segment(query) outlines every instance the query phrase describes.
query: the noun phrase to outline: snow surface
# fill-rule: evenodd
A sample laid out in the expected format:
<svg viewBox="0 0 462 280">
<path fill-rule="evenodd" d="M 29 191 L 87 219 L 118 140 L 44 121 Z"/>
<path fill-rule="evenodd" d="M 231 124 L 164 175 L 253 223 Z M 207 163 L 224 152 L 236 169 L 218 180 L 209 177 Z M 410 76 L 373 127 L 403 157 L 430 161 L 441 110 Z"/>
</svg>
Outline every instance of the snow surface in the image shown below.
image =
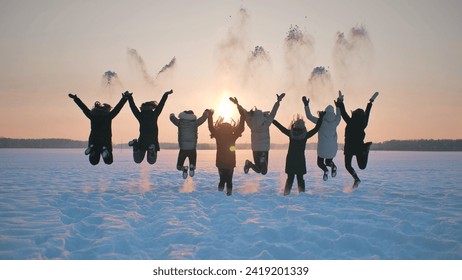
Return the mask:
<svg viewBox="0 0 462 280">
<path fill-rule="evenodd" d="M 184 181 L 175 167 L 178 150 L 161 150 L 155 165 L 133 163 L 130 150 L 115 150 L 113 165 L 91 166 L 81 149 L 1 149 L 0 154 L 0 259 L 22 260 L 27 259 L 200 259 L 337 259 L 341 260 L 358 259 L 462 259 L 462 152 L 372 152 L 367 170 L 357 170 L 362 182 L 354 192 L 350 187 L 353 181 L 344 167 L 342 150 L 337 155 L 338 176 L 323 182 L 321 170 L 316 167 L 316 151 L 306 151 L 308 172 L 305 176 L 307 193 L 298 194 L 295 182 L 291 195 L 284 197 L 280 191 L 287 177 L 284 171 L 286 150 L 272 150 L 269 157 L 270 163 L 268 175 L 264 176 L 250 172 L 246 176 L 242 169 L 244 160 L 251 157 L 251 150 L 237 150 L 238 165 L 234 173 L 234 194 L 229 197 L 217 191 L 218 175 L 215 165 L 215 151 L 198 151 L 198 168 L 194 177 Z"/>
</svg>

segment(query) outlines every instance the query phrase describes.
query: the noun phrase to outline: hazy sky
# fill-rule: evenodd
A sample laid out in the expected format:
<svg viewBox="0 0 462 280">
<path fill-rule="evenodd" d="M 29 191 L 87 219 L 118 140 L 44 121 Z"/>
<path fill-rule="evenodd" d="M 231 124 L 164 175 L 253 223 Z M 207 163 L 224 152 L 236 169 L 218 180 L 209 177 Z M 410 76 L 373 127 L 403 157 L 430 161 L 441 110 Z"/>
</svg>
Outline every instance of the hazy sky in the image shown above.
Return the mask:
<svg viewBox="0 0 462 280">
<path fill-rule="evenodd" d="M 288 125 L 295 113 L 304 114 L 301 96 L 310 97 L 312 111 L 322 110 L 336 98 L 339 90 L 344 91 L 347 110 L 365 107 L 368 100 L 376 90 L 380 95 L 374 105 L 366 135 L 367 140 L 376 142 L 394 139 L 462 139 L 462 119 L 460 112 L 462 101 L 462 2 L 457 0 L 411 1 L 298 1 L 294 0 L 274 1 L 151 1 L 49 1 L 0 0 L 0 137 L 29 138 L 66 138 L 87 140 L 89 132 L 89 121 L 68 96 L 69 92 L 75 93 L 90 107 L 97 100 L 115 105 L 124 90 L 133 91 L 136 104 L 151 100 L 160 100 L 162 93 L 174 89 L 159 120 L 160 142 L 177 142 L 177 129 L 168 119 L 169 114 L 192 108 L 198 116 L 208 107 L 222 114 L 229 110 L 237 117 L 237 111 L 226 98 L 236 96 L 245 109 L 256 107 L 270 111 L 278 93 L 286 92 L 287 96 L 282 102 L 276 120 Z M 120 143 L 138 137 L 138 124 L 127 105 L 113 121 L 113 142 Z M 273 127 L 271 133 L 273 143 L 287 143 L 287 138 Z M 199 130 L 199 142 L 211 142 L 205 123 Z M 117 72 L 117 78 L 104 79 L 105 71 Z M 343 143 L 344 122 L 338 127 L 339 139 Z M 249 128 L 239 142 L 250 142 Z M 158 74 L 175 57 L 173 66 Z M 308 130 L 315 124 L 307 123 Z"/>
</svg>

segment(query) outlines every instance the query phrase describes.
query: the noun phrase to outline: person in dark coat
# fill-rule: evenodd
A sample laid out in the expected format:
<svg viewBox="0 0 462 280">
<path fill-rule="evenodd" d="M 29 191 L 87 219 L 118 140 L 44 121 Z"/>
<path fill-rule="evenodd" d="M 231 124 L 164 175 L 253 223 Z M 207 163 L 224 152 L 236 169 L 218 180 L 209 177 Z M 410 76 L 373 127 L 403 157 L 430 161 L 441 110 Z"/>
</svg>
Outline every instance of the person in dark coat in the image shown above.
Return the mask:
<svg viewBox="0 0 462 280">
<path fill-rule="evenodd" d="M 127 101 L 129 95 L 128 90 L 122 94 L 122 98 L 112 110 L 110 105 L 106 103 L 102 104 L 98 101 L 95 102 L 92 111 L 78 98 L 76 94 L 69 93 L 68 95 L 79 107 L 82 110 L 86 117 L 90 119 L 91 126 L 91 130 L 88 143 L 88 147 L 85 151 L 85 155 L 89 155 L 89 160 L 92 165 L 97 165 L 100 160 L 100 155 L 102 156 L 103 160 L 106 164 L 113 164 L 112 143 L 112 119 L 116 117 Z"/>
<path fill-rule="evenodd" d="M 345 166 L 347 170 L 352 176 L 354 179 L 353 189 L 359 186 L 360 180 L 356 172 L 352 166 L 352 160 L 353 156 L 356 156 L 358 166 L 362 171 L 366 168 L 368 160 L 369 150 L 372 142 L 364 143 L 365 135 L 365 129 L 367 126 L 373 102 L 379 93 L 377 91 L 370 99 L 365 111 L 363 109 L 359 108 L 352 112 L 351 118 L 346 111 L 343 99 L 339 97 L 335 102 L 336 106 L 340 108 L 342 117 L 346 124 L 345 133 L 344 153 L 345 159 Z"/>
<path fill-rule="evenodd" d="M 238 138 L 241 137 L 245 127 L 245 116 L 241 114 L 240 119 L 237 124 L 235 123 L 232 124 L 224 122 L 222 117 L 218 118 L 214 125 L 213 118 L 214 111 L 209 109 L 208 120 L 208 126 L 211 133 L 211 138 L 215 138 L 217 150 L 216 157 L 216 166 L 218 169 L 220 180 L 218 186 L 218 191 L 223 191 L 226 183 L 226 193 L 228 196 L 232 194 L 232 189 L 233 187 L 232 182 L 233 172 L 236 165 L 235 143 Z"/>
<path fill-rule="evenodd" d="M 282 133 L 289 137 L 289 146 L 286 158 L 285 173 L 287 174 L 287 178 L 284 190 L 284 195 L 289 195 L 296 175 L 297 179 L 299 192 L 305 192 L 305 183 L 303 176 L 306 172 L 305 148 L 307 140 L 316 134 L 321 126 L 325 112 L 319 112 L 319 117 L 315 127 L 311 130 L 307 131 L 304 120 L 299 117 L 290 125 L 290 129 L 287 129 L 276 120 L 272 122 Z"/>
<path fill-rule="evenodd" d="M 197 149 L 198 131 L 198 127 L 206 121 L 208 117 L 208 110 L 204 111 L 201 117 L 197 118 L 197 117 L 192 110 L 186 110 L 178 114 L 178 119 L 172 112 L 170 115 L 170 119 L 173 124 L 178 127 L 178 141 L 180 149 L 178 156 L 177 163 L 177 170 L 182 171 L 182 175 L 185 180 L 188 175 L 188 166 L 184 166 L 184 163 L 187 157 L 189 160 L 189 174 L 192 178 L 195 173 L 197 158 Z"/>
<path fill-rule="evenodd" d="M 140 134 L 138 139 L 135 139 L 129 142 L 129 146 L 133 146 L 133 158 L 136 163 L 142 163 L 147 151 L 147 160 L 149 164 L 154 164 L 157 159 L 157 152 L 160 151 L 158 136 L 158 126 L 157 122 L 158 118 L 161 113 L 169 95 L 173 93 L 173 89 L 164 93 L 159 103 L 155 101 L 150 101 L 142 103 L 140 109 L 138 109 L 131 94 L 130 95 L 128 100 L 132 111 L 139 123 L 139 130 Z"/>
</svg>

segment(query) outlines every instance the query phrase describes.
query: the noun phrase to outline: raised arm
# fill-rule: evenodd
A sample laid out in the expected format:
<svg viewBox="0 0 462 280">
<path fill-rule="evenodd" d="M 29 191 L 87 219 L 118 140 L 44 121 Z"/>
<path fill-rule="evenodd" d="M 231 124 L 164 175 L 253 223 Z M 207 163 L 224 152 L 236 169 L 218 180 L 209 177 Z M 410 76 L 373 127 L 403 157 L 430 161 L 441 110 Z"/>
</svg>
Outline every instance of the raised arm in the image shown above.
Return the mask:
<svg viewBox="0 0 462 280">
<path fill-rule="evenodd" d="M 160 115 L 166 102 L 169 95 L 173 93 L 173 90 L 172 90 L 165 92 L 162 97 L 160 101 L 155 110 L 155 113 L 158 115 Z"/>
<path fill-rule="evenodd" d="M 137 118 L 139 120 L 141 114 L 134 101 L 134 99 L 132 95 L 130 95 L 130 97 L 128 99 L 129 105 L 132 112 L 136 119 Z"/>
<path fill-rule="evenodd" d="M 174 115 L 176 114 L 171 113 L 169 117 L 170 121 L 176 126 L 180 125 L 179 124 L 179 119 Z"/>
<path fill-rule="evenodd" d="M 196 125 L 199 126 L 201 125 L 207 120 L 208 116 L 208 111 L 207 109 L 205 110 L 204 111 L 201 117 L 196 120 Z"/>
<path fill-rule="evenodd" d="M 310 110 L 309 103 L 310 99 L 307 99 L 304 95 L 302 99 L 302 100 L 304 104 L 305 114 L 308 120 L 309 120 L 315 124 L 317 123 L 318 119 L 317 117 L 313 116 Z"/>
<path fill-rule="evenodd" d="M 371 98 L 370 98 L 369 102 L 366 107 L 365 116 L 365 127 L 367 127 L 370 114 L 371 109 L 374 101 L 379 94 L 378 92 L 375 92 Z"/>
<path fill-rule="evenodd" d="M 235 134 L 241 136 L 245 129 L 245 123 L 246 117 L 245 113 L 241 113 L 240 111 L 240 117 L 238 125 L 235 131 Z"/>
<path fill-rule="evenodd" d="M 325 115 L 325 113 L 324 111 L 319 113 L 319 117 L 315 127 L 311 130 L 307 132 L 306 139 L 308 139 L 315 135 L 319 130 L 322 124 L 324 115 Z"/>
<path fill-rule="evenodd" d="M 68 95 L 71 99 L 75 100 L 74 101 L 83 112 L 87 118 L 91 119 L 92 116 L 91 111 L 80 99 L 81 98 L 78 98 L 76 94 L 69 93 Z"/>
<path fill-rule="evenodd" d="M 280 95 L 276 94 L 277 96 L 277 100 L 273 106 L 273 107 L 268 117 L 268 118 L 265 119 L 264 124 L 270 126 L 275 117 L 281 102 L 285 95 L 285 93 L 281 93 Z"/>
<path fill-rule="evenodd" d="M 216 131 L 216 130 L 213 123 L 213 118 L 214 110 L 209 110 L 208 117 L 208 126 L 209 130 L 211 133 L 211 137 L 215 137 Z"/>
<path fill-rule="evenodd" d="M 110 113 L 111 119 L 115 118 L 117 115 L 121 110 L 125 104 L 127 100 L 131 94 L 127 91 L 123 93 L 121 98 L 117 105 L 112 109 Z"/>
<path fill-rule="evenodd" d="M 273 120 L 272 122 L 281 132 L 287 136 L 291 137 L 290 136 L 290 130 L 285 127 L 276 120 Z"/>
</svg>

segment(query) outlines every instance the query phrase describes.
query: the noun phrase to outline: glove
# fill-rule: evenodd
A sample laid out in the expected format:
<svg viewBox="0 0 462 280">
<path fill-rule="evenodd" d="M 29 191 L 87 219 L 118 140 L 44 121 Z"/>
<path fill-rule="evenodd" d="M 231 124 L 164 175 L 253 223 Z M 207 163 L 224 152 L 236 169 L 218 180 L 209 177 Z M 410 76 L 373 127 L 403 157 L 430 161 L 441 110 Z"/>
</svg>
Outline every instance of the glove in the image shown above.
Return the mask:
<svg viewBox="0 0 462 280">
<path fill-rule="evenodd" d="M 282 101 L 283 97 L 284 99 L 285 93 L 281 93 L 280 95 L 276 94 L 277 96 L 277 100 L 278 102 Z"/>
<path fill-rule="evenodd" d="M 122 92 L 122 96 L 126 99 L 130 98 L 131 97 L 133 93 L 131 93 L 127 91 L 126 90 L 123 94 Z"/>
<path fill-rule="evenodd" d="M 165 92 L 165 93 L 170 95 L 170 94 L 174 93 L 173 92 L 172 88 L 170 91 Z"/>
<path fill-rule="evenodd" d="M 235 97 L 230 97 L 229 100 L 234 103 L 234 104 L 239 105 L 238 102 L 237 98 Z"/>
<path fill-rule="evenodd" d="M 310 99 L 307 99 L 305 95 L 304 97 L 303 95 L 302 100 L 304 104 L 304 106 L 308 106 L 309 104 Z"/>
<path fill-rule="evenodd" d="M 377 97 L 379 94 L 379 92 L 375 92 L 372 96 L 369 101 L 372 103 L 373 101 L 374 103 L 374 101 Z"/>
<path fill-rule="evenodd" d="M 69 93 L 68 96 L 72 99 L 74 99 L 78 96 L 75 94 Z"/>
<path fill-rule="evenodd" d="M 339 91 L 339 95 L 337 99 L 338 101 L 343 102 L 344 98 L 344 96 L 341 91 Z"/>
</svg>

